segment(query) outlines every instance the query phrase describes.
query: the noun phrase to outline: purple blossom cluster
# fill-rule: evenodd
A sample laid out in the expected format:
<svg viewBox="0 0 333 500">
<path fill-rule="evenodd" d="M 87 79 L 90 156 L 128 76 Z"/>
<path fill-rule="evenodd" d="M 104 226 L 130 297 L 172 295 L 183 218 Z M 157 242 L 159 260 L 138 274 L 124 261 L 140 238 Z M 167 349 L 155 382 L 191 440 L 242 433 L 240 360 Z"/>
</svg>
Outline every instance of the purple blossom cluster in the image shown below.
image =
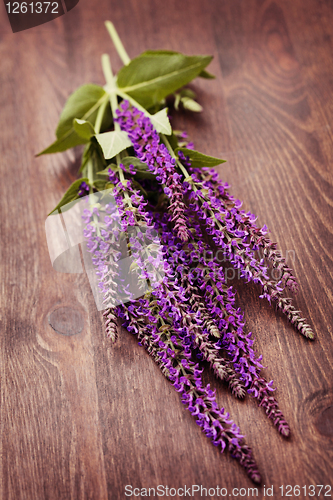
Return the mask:
<svg viewBox="0 0 333 500">
<path fill-rule="evenodd" d="M 151 291 L 149 299 L 136 299 L 128 296 L 130 305 L 107 309 L 105 316 L 107 329 L 114 325 L 116 317 L 120 317 L 127 329 L 138 336 L 141 345 L 145 346 L 154 357 L 164 373 L 182 397 L 182 401 L 188 408 L 205 434 L 210 438 L 215 446 L 220 446 L 222 452 L 226 447 L 231 453 L 245 468 L 253 481 L 260 482 L 260 475 L 252 455 L 252 451 L 245 443 L 238 427 L 229 417 L 225 410 L 218 407 L 215 396 L 209 385 L 203 386 L 202 377 L 198 362 L 192 361 L 192 338 L 191 331 L 194 326 L 197 332 L 197 327 L 192 317 L 192 312 L 187 310 L 185 292 L 175 279 L 172 268 L 167 259 L 163 259 L 165 275 L 158 285 Z M 102 290 L 109 301 L 114 291 L 110 285 L 115 284 L 110 281 L 110 267 L 105 257 L 110 251 L 112 240 L 119 238 L 120 230 L 110 221 L 117 222 L 122 231 L 127 232 L 131 226 L 138 226 L 143 223 L 149 239 L 156 244 L 156 225 L 153 219 L 153 214 L 145 210 L 146 204 L 143 197 L 132 189 L 130 180 L 121 182 L 116 174 L 110 170 L 110 180 L 114 185 L 113 194 L 117 207 L 106 206 L 102 217 L 101 207 L 84 210 L 85 233 L 88 248 L 93 254 L 93 260 L 101 280 Z M 138 267 L 140 279 L 149 279 L 142 257 L 138 252 L 147 248 L 137 239 L 130 238 L 129 245 Z M 105 288 L 105 277 L 109 279 Z M 188 323 L 183 319 L 187 316 Z"/>
<path fill-rule="evenodd" d="M 292 298 L 284 297 L 283 293 L 286 287 L 293 292 L 297 292 L 298 286 L 292 271 L 287 265 L 280 252 L 276 251 L 276 244 L 264 236 L 267 234 L 267 227 L 258 228 L 255 223 L 256 217 L 250 213 L 239 209 L 243 204 L 228 193 L 228 184 L 217 180 L 217 174 L 214 169 L 189 169 L 192 179 L 191 184 L 185 183 L 192 201 L 186 214 L 192 211 L 201 222 L 217 247 L 222 249 L 224 254 L 232 264 L 234 268 L 240 270 L 240 275 L 248 282 L 260 283 L 262 290 L 259 298 L 265 298 L 270 302 L 274 302 L 278 308 L 286 315 L 290 321 L 305 337 L 313 339 L 314 335 L 312 329 L 292 304 Z M 267 273 L 268 269 L 264 258 L 280 272 L 280 281 L 270 279 Z M 263 257 L 259 259 L 256 254 L 263 249 Z"/>
<path fill-rule="evenodd" d="M 196 233 L 197 241 L 193 240 L 185 246 L 177 238 L 168 227 L 168 220 L 171 216 L 165 215 L 155 218 L 163 236 L 164 250 L 164 256 L 178 275 L 178 286 L 183 287 L 188 306 L 188 312 L 193 315 L 196 324 L 200 328 L 193 328 L 192 333 L 189 337 L 193 347 L 198 346 L 203 358 L 210 363 L 216 375 L 223 380 L 227 380 L 234 394 L 239 397 L 244 397 L 246 388 L 248 393 L 257 398 L 259 405 L 264 407 L 267 415 L 273 420 L 279 431 L 285 436 L 289 435 L 290 430 L 275 399 L 271 394 L 274 390 L 272 386 L 273 381 L 267 382 L 260 372 L 263 367 L 261 363 L 262 356 L 256 357 L 253 347 L 254 342 L 251 332 L 245 333 L 243 315 L 240 308 L 235 308 L 235 294 L 232 288 L 226 286 L 223 270 L 213 257 L 208 262 L 205 257 L 208 253 L 208 245 L 202 241 L 200 234 Z"/>
<path fill-rule="evenodd" d="M 230 417 L 229 413 L 217 405 L 215 392 L 208 383 L 205 387 L 202 380 L 202 370 L 197 363 L 191 360 L 191 354 L 189 346 L 183 337 L 178 335 L 171 322 L 165 323 L 160 313 L 160 309 L 147 299 L 141 299 L 134 305 L 118 307 L 117 312 L 122 319 L 124 325 L 129 331 L 137 336 L 140 342 L 154 359 L 164 374 L 173 385 L 176 391 L 180 393 L 183 403 L 195 419 L 198 425 L 215 446 L 219 446 L 222 452 L 226 449 L 237 459 L 246 470 L 250 478 L 256 483 L 260 483 L 261 478 L 251 450 L 245 443 L 239 428 Z"/>
<path fill-rule="evenodd" d="M 78 194 L 79 197 L 87 196 L 85 195 L 89 194 L 89 185 L 84 181 L 80 184 Z"/>
<path fill-rule="evenodd" d="M 208 168 L 192 168 L 190 160 L 180 152 L 177 159 L 167 140 L 163 142 L 145 113 L 123 101 L 114 119 L 131 140 L 136 156 L 154 176 L 154 180 L 144 180 L 141 190 L 136 190 L 132 178 L 136 176 L 136 170 L 131 164 L 126 170 L 122 164 L 108 171 L 116 206 L 93 207 L 85 212 L 87 246 L 92 255 L 107 309 L 104 313 L 107 333 L 112 340 L 116 339 L 118 317 L 152 357 L 180 395 L 183 402 L 205 434 L 223 452 L 226 448 L 240 463 L 254 482 L 260 483 L 260 476 L 251 450 L 246 444 L 240 430 L 224 409 L 219 407 L 214 390 L 202 381 L 202 360 L 208 362 L 217 377 L 226 382 L 235 396 L 241 399 L 248 393 L 256 400 L 282 435 L 288 437 L 290 430 L 274 396 L 273 380 L 267 381 L 263 374 L 262 356 L 257 356 L 252 333 L 245 330 L 244 314 L 236 305 L 235 292 L 227 283 L 221 262 L 216 257 L 217 250 L 237 269 L 246 282 L 252 281 L 261 287 L 260 297 L 275 303 L 304 336 L 314 338 L 311 328 L 283 294 L 286 288 L 297 292 L 297 284 L 292 272 L 273 243 L 266 237 L 267 227 L 258 228 L 255 215 L 241 209 L 242 203 L 229 194 L 229 186 L 218 179 L 216 170 Z M 117 275 L 117 262 L 122 255 L 114 249 L 120 241 L 125 241 L 126 250 L 132 257 L 131 273 L 143 289 L 141 298 L 134 296 Z M 280 280 L 269 279 L 269 265 L 279 272 Z M 117 293 L 126 298 L 120 306 L 116 304 Z M 167 211 L 161 200 L 163 196 L 168 198 Z M 152 202 L 156 193 L 159 201 Z"/>
<path fill-rule="evenodd" d="M 123 101 L 120 107 L 117 111 L 117 117 L 115 120 L 119 123 L 121 130 L 126 131 L 134 147 L 135 154 L 142 162 L 146 163 L 150 171 L 156 175 L 156 180 L 164 185 L 164 191 L 170 199 L 169 211 L 173 214 L 173 223 L 179 237 L 182 241 L 186 241 L 188 236 L 188 231 L 184 214 L 183 190 L 181 181 L 181 177 L 176 170 L 176 159 L 172 158 L 167 148 L 161 141 L 149 118 L 145 114 L 134 107 L 130 106 L 128 101 Z"/>
</svg>

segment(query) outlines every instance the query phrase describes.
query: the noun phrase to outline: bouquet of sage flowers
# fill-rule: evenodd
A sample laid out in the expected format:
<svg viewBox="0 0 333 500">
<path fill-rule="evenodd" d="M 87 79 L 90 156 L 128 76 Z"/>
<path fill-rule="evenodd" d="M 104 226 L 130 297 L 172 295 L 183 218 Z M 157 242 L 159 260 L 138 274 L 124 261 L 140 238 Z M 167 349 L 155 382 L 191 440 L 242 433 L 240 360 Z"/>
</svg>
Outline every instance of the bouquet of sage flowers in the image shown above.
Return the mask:
<svg viewBox="0 0 333 500">
<path fill-rule="evenodd" d="M 281 434 L 287 438 L 290 430 L 274 396 L 273 380 L 267 381 L 261 372 L 263 367 L 253 348 L 254 340 L 252 333 L 246 331 L 242 311 L 235 306 L 235 293 L 232 286 L 228 286 L 220 259 L 230 262 L 245 281 L 258 283 L 261 298 L 265 298 L 283 312 L 299 332 L 309 339 L 314 338 L 312 330 L 284 292 L 298 290 L 295 277 L 273 242 L 267 236 L 267 226 L 257 227 L 255 215 L 242 209 L 242 203 L 230 194 L 228 184 L 221 181 L 213 167 L 225 161 L 194 150 L 185 132 L 173 131 L 168 118 L 166 103 L 195 112 L 203 110 L 195 100 L 195 93 L 184 87 L 196 77 L 215 78 L 205 69 L 213 57 L 207 56 L 189 56 L 169 51 L 147 51 L 130 61 L 112 23 L 107 22 L 106 26 L 124 64 L 117 76 L 113 75 L 108 55 L 102 55 L 102 65 L 106 81 L 105 87 L 90 84 L 80 87 L 69 98 L 61 115 L 56 132 L 57 140 L 40 154 L 60 152 L 85 143 L 80 171 L 81 177 L 72 184 L 56 208 L 55 213 L 68 203 L 98 193 L 100 201 L 111 194 L 115 202 L 89 204 L 83 213 L 87 249 L 91 254 L 103 300 L 106 333 L 112 342 L 116 342 L 119 320 L 149 353 L 181 396 L 182 401 L 208 438 L 223 451 L 227 449 L 241 464 L 255 483 L 260 483 L 261 478 L 250 447 L 245 443 L 243 435 L 226 410 L 217 404 L 214 390 L 202 380 L 202 359 L 209 363 L 218 378 L 227 382 L 233 394 L 242 399 L 247 393 L 254 397 Z M 137 282 L 141 293 L 134 294 L 119 276 L 117 264 L 121 258 L 120 241 L 131 257 L 130 273 Z M 275 270 L 278 280 L 269 278 L 269 268 Z"/>
</svg>

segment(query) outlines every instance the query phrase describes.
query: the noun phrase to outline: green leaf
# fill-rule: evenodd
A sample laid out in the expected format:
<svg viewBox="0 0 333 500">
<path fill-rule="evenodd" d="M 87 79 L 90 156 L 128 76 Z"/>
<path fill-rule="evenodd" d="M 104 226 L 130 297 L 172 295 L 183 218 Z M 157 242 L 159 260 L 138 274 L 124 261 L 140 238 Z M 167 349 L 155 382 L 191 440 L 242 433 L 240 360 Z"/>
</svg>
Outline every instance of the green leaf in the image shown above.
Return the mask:
<svg viewBox="0 0 333 500">
<path fill-rule="evenodd" d="M 127 168 L 131 165 L 133 165 L 134 169 L 139 170 L 148 170 L 148 167 L 146 163 L 140 161 L 137 157 L 132 156 L 129 156 L 122 158 L 121 163 Z"/>
<path fill-rule="evenodd" d="M 84 172 L 89 160 L 92 160 L 94 164 L 94 168 L 96 172 L 105 168 L 106 164 L 101 147 L 94 136 L 92 136 L 89 143 L 87 143 L 84 149 L 82 159 L 81 166 L 79 172 Z"/>
<path fill-rule="evenodd" d="M 49 215 L 53 214 L 53 213 L 58 211 L 58 209 L 71 202 L 78 198 L 78 191 L 80 186 L 82 182 L 86 182 L 88 184 L 89 181 L 88 178 L 80 178 L 73 182 L 71 186 L 68 189 L 60 201 L 54 209 Z"/>
<path fill-rule="evenodd" d="M 73 122 L 74 118 L 88 120 L 92 123 L 95 123 L 98 109 L 106 97 L 106 92 L 102 87 L 92 84 L 88 84 L 80 87 L 69 97 L 61 114 L 59 122 L 56 131 L 56 135 L 58 139 L 73 129 Z"/>
<path fill-rule="evenodd" d="M 55 141 L 48 147 L 35 156 L 39 156 L 47 154 L 62 152 L 66 150 L 85 143 L 87 142 L 75 133 L 74 129 L 72 131 L 61 138 Z"/>
<path fill-rule="evenodd" d="M 93 153 L 93 157 L 96 164 L 96 172 L 102 170 L 106 167 L 107 163 L 104 156 L 103 151 L 99 143 L 96 138 L 96 136 L 95 136 L 91 138 L 92 149 Z"/>
<path fill-rule="evenodd" d="M 168 136 L 168 141 L 174 151 L 178 146 L 178 140 L 176 135 L 174 134 L 176 133 L 172 133 L 172 134 L 169 138 Z"/>
<path fill-rule="evenodd" d="M 95 136 L 95 131 L 93 125 L 88 121 L 83 120 L 75 118 L 73 121 L 73 124 L 75 132 L 81 137 L 87 141 L 90 141 L 90 139 L 94 134 Z"/>
<path fill-rule="evenodd" d="M 182 89 L 181 88 L 180 92 L 174 94 L 175 96 L 174 106 L 177 111 L 179 110 L 179 105 L 181 101 L 182 101 L 184 108 L 184 99 L 186 102 L 186 98 L 191 98 L 189 99 L 193 100 L 196 98 L 196 94 L 190 89 L 186 88 Z"/>
<path fill-rule="evenodd" d="M 136 172 L 135 176 L 136 178 L 147 179 L 152 179 L 152 180 L 156 179 L 156 177 L 153 173 L 149 171 L 147 164 L 142 162 L 137 158 L 135 157 L 130 156 L 123 158 L 121 161 L 125 168 L 128 169 L 130 165 L 133 165 L 133 168 Z"/>
<path fill-rule="evenodd" d="M 129 172 L 129 166 L 133 164 L 133 168 L 135 171 L 135 176 L 134 174 L 135 179 L 148 179 L 155 180 L 156 176 L 148 170 L 148 166 L 135 157 L 130 156 L 122 158 L 121 162 L 124 166 L 128 174 Z M 111 168 L 114 171 L 119 171 L 119 167 L 117 165 L 110 163 L 104 170 L 97 172 L 98 175 L 109 176 L 109 172 L 107 171 Z"/>
<path fill-rule="evenodd" d="M 179 109 L 180 99 L 181 97 L 179 93 L 176 93 L 175 96 L 174 104 L 174 108 L 178 111 Z"/>
<path fill-rule="evenodd" d="M 169 119 L 167 113 L 168 109 L 167 108 L 163 108 L 163 109 L 153 115 L 150 115 L 150 119 L 153 125 L 157 132 L 162 133 L 166 135 L 171 135 L 172 131 Z"/>
<path fill-rule="evenodd" d="M 110 102 L 108 101 L 106 104 L 106 105 L 101 126 L 99 133 L 101 133 L 110 129 L 113 123 L 113 120 L 111 110 Z M 96 117 L 97 119 L 97 114 Z"/>
<path fill-rule="evenodd" d="M 135 176 L 136 179 L 148 179 L 157 181 L 156 180 L 156 176 L 152 173 L 148 171 L 138 170 L 137 169 Z"/>
<path fill-rule="evenodd" d="M 110 132 L 106 132 L 95 136 L 103 151 L 105 159 L 110 159 L 112 158 L 128 147 L 132 146 L 132 144 L 128 137 L 127 133 L 123 131 L 112 131 Z"/>
<path fill-rule="evenodd" d="M 216 78 L 215 75 L 214 75 L 206 70 L 204 70 L 197 76 L 207 79 L 214 79 Z"/>
<path fill-rule="evenodd" d="M 107 182 L 108 181 L 104 180 L 97 179 L 96 181 L 95 179 L 93 184 L 95 188 L 99 191 L 100 191 L 104 190 Z"/>
<path fill-rule="evenodd" d="M 79 171 L 80 172 L 82 172 L 91 156 L 92 146 L 91 142 L 90 142 L 85 145 L 84 150 L 82 156 L 81 165 Z"/>
<path fill-rule="evenodd" d="M 104 170 L 100 171 L 97 172 L 97 175 L 100 175 L 109 177 L 109 169 L 113 170 L 114 171 L 119 171 L 119 167 L 115 164 L 112 163 L 108 165 Z"/>
<path fill-rule="evenodd" d="M 136 171 L 135 178 L 140 179 L 152 179 L 152 180 L 156 179 L 156 176 L 148 170 L 148 166 L 135 157 L 130 156 L 122 158 L 121 162 L 124 166 L 127 172 L 129 172 L 129 166 L 133 164 L 133 169 Z M 109 176 L 108 170 L 110 169 L 114 171 L 119 171 L 119 167 L 111 162 L 104 170 L 97 172 L 98 175 Z"/>
<path fill-rule="evenodd" d="M 68 149 L 87 142 L 87 140 L 78 135 L 73 126 L 73 121 L 75 118 L 89 121 L 94 124 L 97 114 L 98 109 L 108 97 L 108 96 L 102 87 L 92 84 L 88 84 L 80 87 L 69 97 L 61 114 L 59 122 L 56 131 L 56 141 L 36 156 L 64 151 Z"/>
<path fill-rule="evenodd" d="M 187 157 L 189 157 L 189 161 L 191 162 L 191 166 L 195 168 L 209 167 L 213 167 L 222 163 L 226 162 L 226 160 L 221 159 L 203 154 L 197 151 L 185 148 L 176 148 L 175 152 L 178 156 L 180 150 Z"/>
<path fill-rule="evenodd" d="M 143 56 L 160 55 L 175 55 L 179 54 L 178 52 L 169 50 L 147 50 L 140 55 L 140 57 Z"/>
<path fill-rule="evenodd" d="M 203 110 L 202 106 L 197 102 L 191 98 L 189 97 L 182 97 L 181 99 L 184 109 L 186 109 L 193 112 L 202 112 Z"/>
<path fill-rule="evenodd" d="M 195 92 L 188 88 L 185 88 L 180 91 L 180 96 L 183 97 L 188 97 L 195 100 L 196 96 Z"/>
<path fill-rule="evenodd" d="M 163 99 L 167 96 L 188 83 L 201 73 L 204 68 L 211 62 L 213 56 L 187 56 L 180 53 L 168 51 L 148 51 L 134 59 L 126 66 L 121 69 L 118 74 L 117 84 L 120 89 L 138 101 L 138 103 L 148 109 Z"/>
<path fill-rule="evenodd" d="M 94 125 L 95 133 L 101 133 L 110 130 L 113 120 L 111 111 L 110 102 L 109 100 L 105 100 L 98 109 Z"/>
</svg>

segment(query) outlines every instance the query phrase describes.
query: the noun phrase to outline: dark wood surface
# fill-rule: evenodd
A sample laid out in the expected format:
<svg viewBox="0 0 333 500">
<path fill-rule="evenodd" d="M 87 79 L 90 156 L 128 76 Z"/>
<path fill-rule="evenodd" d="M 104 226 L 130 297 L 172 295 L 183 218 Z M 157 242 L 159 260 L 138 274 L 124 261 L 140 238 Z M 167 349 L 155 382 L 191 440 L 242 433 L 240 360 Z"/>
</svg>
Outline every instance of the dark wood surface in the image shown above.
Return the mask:
<svg viewBox="0 0 333 500">
<path fill-rule="evenodd" d="M 284 318 L 258 297 L 258 288 L 234 281 L 239 305 L 245 310 L 247 328 L 255 333 L 258 352 L 263 352 L 266 378 L 275 380 L 277 398 L 293 432 L 289 440 L 283 439 L 253 400 L 236 401 L 224 386 L 207 373 L 205 380 L 217 388 L 218 402 L 226 407 L 247 437 L 263 476 L 263 485 L 274 486 L 274 497 L 280 498 L 279 485 L 333 484 L 332 263 L 333 234 L 332 197 L 333 132 L 333 3 L 329 0 L 246 0 L 119 1 L 113 0 L 81 0 L 78 6 L 66 15 L 40 27 L 12 34 L 1 2 L 0 42 L 1 198 L 1 332 L 0 499 L 124 499 L 125 484 L 140 487 L 199 485 L 207 487 L 245 488 L 253 487 L 242 468 L 228 455 L 221 455 L 202 433 L 172 387 L 133 336 L 122 330 L 118 343 L 113 348 L 104 336 L 101 313 L 97 311 L 86 275 L 59 274 L 51 268 L 44 231 L 45 218 L 75 177 L 80 151 L 35 158 L 35 154 L 51 143 L 61 108 L 72 90 L 86 82 L 104 84 L 99 55 L 109 51 L 116 71 L 121 65 L 102 22 L 108 18 L 114 22 L 131 58 L 146 49 L 170 49 L 192 54 L 214 54 L 210 68 L 217 80 L 192 83 L 205 112 L 195 117 L 186 112 L 174 119 L 174 126 L 186 129 L 200 151 L 228 159 L 220 169 L 221 177 L 232 185 L 232 192 L 272 230 L 271 234 L 293 266 L 301 288 L 295 302 L 313 326 L 317 338 L 313 343 L 301 337 Z M 265 498 L 263 486 L 257 497 Z"/>
</svg>

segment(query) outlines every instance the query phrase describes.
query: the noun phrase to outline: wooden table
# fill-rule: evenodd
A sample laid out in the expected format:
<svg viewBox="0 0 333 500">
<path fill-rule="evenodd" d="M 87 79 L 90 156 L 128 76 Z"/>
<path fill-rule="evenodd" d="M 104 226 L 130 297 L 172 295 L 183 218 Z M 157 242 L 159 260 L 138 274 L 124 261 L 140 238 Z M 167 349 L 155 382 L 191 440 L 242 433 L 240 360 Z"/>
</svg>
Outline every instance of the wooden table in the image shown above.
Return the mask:
<svg viewBox="0 0 333 500">
<path fill-rule="evenodd" d="M 268 303 L 258 299 L 258 288 L 234 281 L 240 306 L 244 308 L 248 330 L 254 330 L 258 352 L 264 353 L 265 375 L 277 385 L 276 396 L 293 432 L 290 439 L 283 439 L 251 397 L 240 403 L 231 396 L 226 387 L 207 372 L 205 380 L 217 388 L 218 403 L 226 407 L 247 437 L 263 476 L 263 485 L 274 486 L 274 498 L 281 498 L 280 485 L 325 485 L 333 483 L 332 279 L 333 239 L 332 208 L 333 118 L 333 9 L 331 1 L 195 0 L 146 0 L 80 0 L 80 4 L 66 15 L 39 27 L 12 34 L 1 3 L 0 43 L 1 165 L 1 336 L 0 499 L 125 499 L 125 485 L 141 488 L 162 485 L 176 488 L 198 484 L 210 488 L 246 488 L 253 487 L 242 468 L 230 456 L 221 454 L 200 431 L 172 387 L 133 336 L 123 330 L 114 348 L 104 336 L 102 314 L 96 308 L 86 275 L 69 275 L 55 272 L 50 263 L 44 231 L 45 219 L 75 177 L 78 170 L 80 150 L 38 158 L 33 156 L 53 141 L 57 120 L 65 100 L 78 85 L 90 82 L 104 84 L 100 61 L 101 53 L 109 52 L 116 71 L 121 64 L 102 22 L 108 18 L 114 22 L 131 58 L 147 49 L 168 49 L 193 54 L 214 54 L 210 69 L 216 76 L 216 80 L 198 80 L 192 84 L 205 111 L 200 116 L 182 112 L 173 122 L 176 128 L 186 129 L 200 151 L 228 159 L 219 169 L 222 178 L 231 184 L 233 194 L 245 201 L 245 208 L 257 214 L 260 224 L 266 223 L 295 270 L 301 288 L 295 302 L 314 327 L 317 338 L 313 343 L 303 338 Z M 262 486 L 257 498 L 266 498 Z"/>
</svg>

